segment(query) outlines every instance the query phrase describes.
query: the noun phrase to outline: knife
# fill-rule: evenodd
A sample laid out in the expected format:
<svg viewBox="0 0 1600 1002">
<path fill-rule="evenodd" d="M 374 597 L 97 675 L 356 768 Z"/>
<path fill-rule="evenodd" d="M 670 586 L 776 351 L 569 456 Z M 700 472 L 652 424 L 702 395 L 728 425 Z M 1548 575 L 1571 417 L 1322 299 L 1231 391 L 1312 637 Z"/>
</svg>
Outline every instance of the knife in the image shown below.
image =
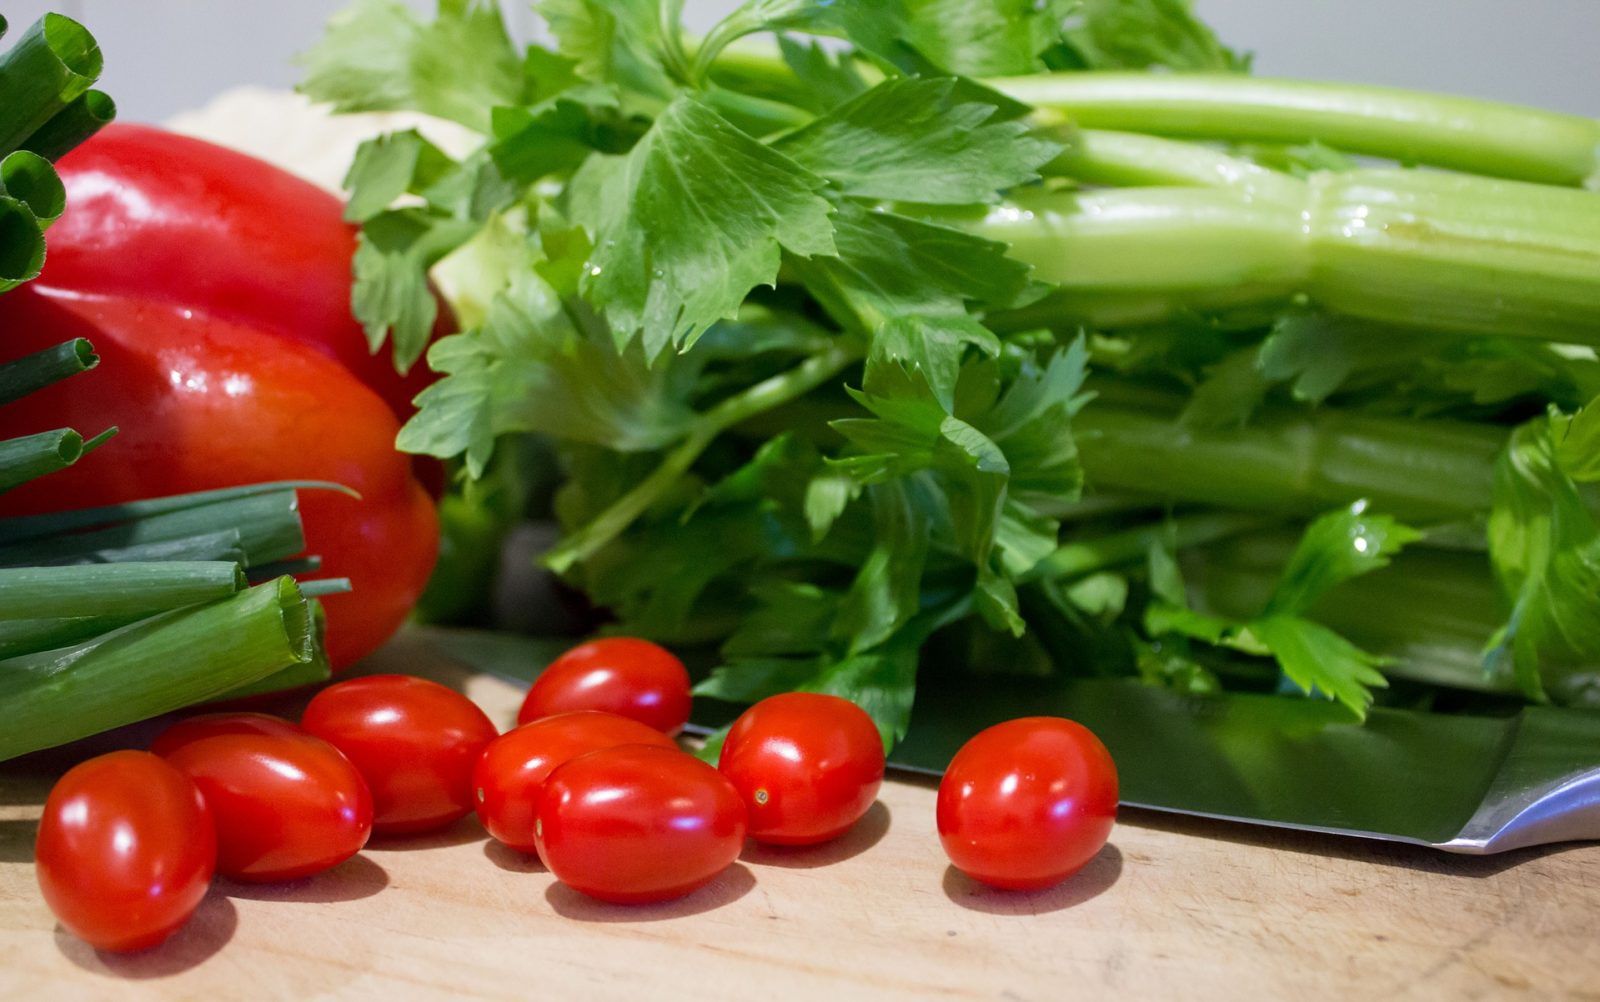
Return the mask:
<svg viewBox="0 0 1600 1002">
<path fill-rule="evenodd" d="M 1600 838 L 1600 711 L 1534 706 L 1500 717 L 1448 714 L 1374 707 L 1363 724 L 1354 722 L 1342 707 L 1320 700 L 1249 694 L 1186 696 L 1122 678 L 1066 680 L 923 672 L 908 734 L 889 756 L 890 767 L 938 776 L 965 740 L 989 725 L 1019 716 L 1052 715 L 1076 719 L 1101 737 L 1117 762 L 1124 805 L 1257 824 L 1422 845 L 1454 853 L 1489 854 L 1549 843 Z M 524 685 L 573 641 L 431 627 L 414 631 L 446 655 L 480 670 Z M 691 732 L 706 734 L 732 721 L 741 707 L 696 699 Z"/>
</svg>

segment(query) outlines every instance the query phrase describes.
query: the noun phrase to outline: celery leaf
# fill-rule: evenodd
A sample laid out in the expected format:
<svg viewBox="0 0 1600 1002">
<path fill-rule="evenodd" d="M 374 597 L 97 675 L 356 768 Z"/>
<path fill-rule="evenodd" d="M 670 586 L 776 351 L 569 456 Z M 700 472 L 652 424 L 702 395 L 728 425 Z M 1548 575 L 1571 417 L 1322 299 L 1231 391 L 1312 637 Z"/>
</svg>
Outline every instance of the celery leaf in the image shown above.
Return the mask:
<svg viewBox="0 0 1600 1002">
<path fill-rule="evenodd" d="M 1038 169 L 1061 151 L 1057 144 L 1029 135 L 1028 126 L 1020 121 L 994 121 L 997 109 L 992 105 L 958 99 L 955 79 L 890 78 L 774 144 L 779 150 L 804 167 L 831 180 L 846 196 L 959 206 L 993 201 L 999 190 L 1038 180 Z"/>
<path fill-rule="evenodd" d="M 573 186 L 588 193 L 577 217 L 595 220 L 595 249 L 581 286 L 586 297 L 605 313 L 620 344 L 639 336 L 652 358 L 668 347 L 687 348 L 718 319 L 731 318 L 754 286 L 775 284 L 782 250 L 803 256 L 834 253 L 831 204 L 819 194 L 826 182 L 779 153 L 744 134 L 699 100 L 682 96 L 668 106 L 626 158 L 596 157 L 585 164 Z"/>
<path fill-rule="evenodd" d="M 509 40 L 497 5 L 483 0 L 440 0 L 436 18 L 426 23 L 399 0 L 361 0 L 332 18 L 322 39 L 300 59 L 306 71 L 298 90 L 319 102 L 330 102 L 338 112 L 414 110 L 451 120 L 486 133 L 491 107 L 520 103 L 525 89 L 522 62 Z"/>
</svg>

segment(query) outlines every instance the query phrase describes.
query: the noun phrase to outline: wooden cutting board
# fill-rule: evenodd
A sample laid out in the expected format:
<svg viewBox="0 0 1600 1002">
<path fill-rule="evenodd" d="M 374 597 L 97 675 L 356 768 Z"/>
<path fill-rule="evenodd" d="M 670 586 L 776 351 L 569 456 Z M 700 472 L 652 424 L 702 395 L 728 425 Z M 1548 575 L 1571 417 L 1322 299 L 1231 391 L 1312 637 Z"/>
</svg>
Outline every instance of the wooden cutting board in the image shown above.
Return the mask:
<svg viewBox="0 0 1600 1002">
<path fill-rule="evenodd" d="M 1561 998 L 1600 1001 L 1600 845 L 1534 850 L 1487 858 L 1452 857 L 1421 849 L 1128 811 L 1098 858 L 1077 877 L 1050 891 L 1020 894 L 984 890 L 948 867 L 934 832 L 934 789 L 923 782 L 891 781 L 859 828 L 830 846 L 781 851 L 752 846 L 717 882 L 680 901 L 640 908 L 589 901 L 555 882 L 534 859 L 501 849 L 470 819 L 437 836 L 375 844 L 350 861 L 316 878 L 267 887 L 218 881 L 190 924 L 163 946 L 131 957 L 98 953 L 58 928 L 37 893 L 31 861 L 33 829 L 51 780 L 72 761 L 57 755 L 0 767 L 0 999 L 458 998 L 847 1000 L 860 998 L 1046 1000 L 1080 997 L 1187 999 Z M 522 694 L 496 678 L 474 675 L 418 642 L 403 637 L 370 661 L 368 670 L 422 673 L 463 689 L 504 726 L 510 723 Z M 124 745 L 148 737 L 146 727 L 117 736 Z"/>
</svg>

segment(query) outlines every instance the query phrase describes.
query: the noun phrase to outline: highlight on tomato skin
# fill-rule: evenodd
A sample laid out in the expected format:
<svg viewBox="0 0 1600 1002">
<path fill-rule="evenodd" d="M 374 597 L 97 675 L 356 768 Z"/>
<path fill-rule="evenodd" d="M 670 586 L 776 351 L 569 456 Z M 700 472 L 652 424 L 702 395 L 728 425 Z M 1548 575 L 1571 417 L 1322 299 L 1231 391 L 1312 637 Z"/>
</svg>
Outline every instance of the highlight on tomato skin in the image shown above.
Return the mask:
<svg viewBox="0 0 1600 1002">
<path fill-rule="evenodd" d="M 1117 768 L 1106 748 L 1092 732 L 1076 722 L 1056 717 L 1028 717 L 997 724 L 975 735 L 955 754 L 941 781 L 936 802 L 937 827 L 942 845 L 954 866 L 974 879 L 1000 889 L 1037 890 L 1056 885 L 1080 870 L 1104 847 L 1114 823 L 1118 798 Z"/>
<path fill-rule="evenodd" d="M 194 783 L 160 757 L 141 751 L 117 751 L 85 761 L 63 775 L 46 799 L 35 846 L 36 876 L 46 904 L 69 932 L 100 950 L 130 952 L 158 946 L 187 922 L 207 893 L 217 862 L 217 841 L 212 812 Z"/>
<path fill-rule="evenodd" d="M 687 722 L 691 711 L 690 678 L 681 660 L 660 645 L 635 637 L 605 637 L 576 646 L 556 659 L 534 680 L 516 718 L 519 725 L 552 714 L 582 710 L 600 710 L 635 719 L 674 737 Z"/>
<path fill-rule="evenodd" d="M 250 733 L 223 733 L 186 743 L 172 751 L 166 761 L 193 780 L 210 807 L 216 824 L 217 873 L 243 882 L 274 882 L 310 876 L 340 864 L 364 847 L 372 831 L 372 798 L 359 772 L 336 748 L 316 737 Z"/>
<path fill-rule="evenodd" d="M 305 737 L 308 733 L 290 720 L 264 713 L 239 711 L 229 712 L 203 713 L 176 721 L 155 737 L 150 746 L 150 752 L 164 758 L 183 746 L 198 740 L 223 734 L 260 734 L 287 737 Z"/>
<path fill-rule="evenodd" d="M 515 850 L 536 853 L 535 829 L 537 810 L 547 778 L 556 768 L 581 754 L 621 745 L 638 744 L 678 750 L 674 740 L 645 724 L 615 714 L 584 710 L 547 717 L 516 727 L 496 738 L 485 748 L 474 769 L 475 810 L 482 825 L 494 839 Z"/>
<path fill-rule="evenodd" d="M 388 674 L 367 676 L 335 683 L 316 694 L 301 717 L 301 727 L 335 746 L 354 764 L 371 790 L 374 806 L 373 832 L 381 836 L 419 834 L 444 828 L 472 812 L 474 805 L 473 771 L 484 749 L 498 736 L 498 729 L 474 702 L 447 686 L 414 676 Z"/>
<path fill-rule="evenodd" d="M 748 809 L 749 837 L 759 842 L 783 845 L 811 845 L 837 838 L 855 825 L 876 800 L 885 771 L 885 751 L 880 733 L 869 715 L 852 701 L 828 694 L 796 692 L 772 696 L 749 707 L 728 730 L 717 766 L 739 791 Z"/>
<path fill-rule="evenodd" d="M 562 764 L 547 779 L 536 818 L 536 849 L 541 860 L 559 881 L 592 898 L 618 904 L 654 903 L 682 897 L 711 882 L 739 857 L 746 834 L 746 808 L 736 789 L 715 769 L 687 753 L 649 746 L 627 745 L 587 753 Z"/>
</svg>

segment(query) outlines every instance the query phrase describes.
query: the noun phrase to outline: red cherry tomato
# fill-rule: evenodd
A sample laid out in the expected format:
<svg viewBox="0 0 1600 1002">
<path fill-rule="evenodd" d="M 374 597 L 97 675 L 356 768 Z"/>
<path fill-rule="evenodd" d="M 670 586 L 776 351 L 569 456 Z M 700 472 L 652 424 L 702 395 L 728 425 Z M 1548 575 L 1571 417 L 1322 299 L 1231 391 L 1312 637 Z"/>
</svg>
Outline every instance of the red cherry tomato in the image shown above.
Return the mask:
<svg viewBox="0 0 1600 1002">
<path fill-rule="evenodd" d="M 519 724 L 555 714 L 580 710 L 600 710 L 635 719 L 669 735 L 676 735 L 688 720 L 691 703 L 689 674 L 680 660 L 662 647 L 642 639 L 619 637 L 596 640 L 573 648 L 552 662 L 534 681 L 517 716 Z"/>
<path fill-rule="evenodd" d="M 761 842 L 792 845 L 816 844 L 842 835 L 866 813 L 877 796 L 885 770 L 884 747 L 878 729 L 868 714 L 855 704 L 837 696 L 812 693 L 787 693 L 762 700 L 745 711 L 728 731 L 717 766 L 741 794 L 749 811 L 749 837 Z"/>
<path fill-rule="evenodd" d="M 35 849 L 37 878 L 47 903 L 66 929 L 97 948 L 114 951 L 135 951 L 161 943 L 186 921 L 205 897 L 217 859 L 216 833 L 208 805 L 190 779 L 155 755 L 137 751 L 120 751 L 97 757 L 74 767 L 59 780 L 46 800 Z"/>
<path fill-rule="evenodd" d="M 194 741 L 223 734 L 258 734 L 285 737 L 304 737 L 308 733 L 288 720 L 263 713 L 247 712 L 223 712 L 197 715 L 175 722 L 153 740 L 150 751 L 158 756 L 166 757 L 179 748 Z"/>
<path fill-rule="evenodd" d="M 420 362 L 403 376 L 396 372 L 388 346 L 374 354 L 351 311 L 352 257 L 356 247 L 356 228 L 343 219 L 343 204 L 337 197 L 262 160 L 211 143 L 144 125 L 112 124 L 62 158 L 56 166 L 67 193 L 66 210 L 51 228 L 49 254 L 39 287 L 145 299 L 198 310 L 303 344 L 337 361 L 378 394 L 402 421 L 413 412 L 412 398 L 438 377 Z M 454 326 L 453 320 L 443 308 L 434 335 Z"/>
<path fill-rule="evenodd" d="M 683 896 L 711 881 L 739 856 L 746 831 L 745 807 L 736 789 L 716 770 L 685 752 L 628 744 L 580 755 L 555 769 L 548 778 L 537 812 L 536 837 L 538 856 L 558 879 L 586 895 L 609 902 L 630 904 L 661 901 Z"/>
<path fill-rule="evenodd" d="M 372 829 L 372 799 L 359 773 L 335 748 L 311 736 L 286 737 L 266 734 L 232 733 L 198 739 L 176 748 L 166 760 L 198 785 L 217 823 L 217 872 L 240 881 L 259 882 L 295 879 L 320 872 L 346 860 L 365 845 Z"/>
<path fill-rule="evenodd" d="M 374 832 L 381 835 L 412 834 L 446 827 L 473 810 L 473 768 L 484 749 L 498 734 L 492 722 L 470 699 L 438 683 L 405 675 L 377 675 L 342 681 L 323 690 L 308 704 L 300 726 L 338 747 L 365 777 L 374 799 Z"/>
<path fill-rule="evenodd" d="M 1029 717 L 994 725 L 973 737 L 954 756 L 940 784 L 936 806 L 937 826 L 943 846 L 954 866 L 975 879 L 998 888 L 1028 890 L 1049 887 L 1069 877 L 1089 862 L 1106 843 L 1114 821 L 1118 796 L 1117 771 L 1109 752 L 1093 733 L 1073 721 L 1050 717 Z"/>
<path fill-rule="evenodd" d="M 547 717 L 518 727 L 492 740 L 479 759 L 473 773 L 477 815 L 490 835 L 507 846 L 525 852 L 536 852 L 535 828 L 536 812 L 546 779 L 555 768 L 581 754 L 621 745 L 640 744 L 677 750 L 676 742 L 659 731 L 634 720 L 599 711 L 580 711 Z"/>
<path fill-rule="evenodd" d="M 438 525 L 433 503 L 393 444 L 399 425 L 384 403 L 336 363 L 303 346 L 197 311 L 131 299 L 63 297 L 24 286 L 0 298 L 0 361 L 13 359 L 73 337 L 89 338 L 102 362 L 94 369 L 11 403 L 6 408 L 6 434 L 23 434 L 70 426 L 92 435 L 114 424 L 121 430 L 88 460 L 0 495 L 0 516 L 56 511 L 170 494 L 284 479 L 332 480 L 358 491 L 360 499 L 329 491 L 303 491 L 300 496 L 308 552 L 321 555 L 326 576 L 350 578 L 354 591 L 322 598 L 328 617 L 327 651 L 335 668 L 347 666 L 378 647 L 399 627 L 423 590 L 438 552 Z"/>
</svg>

